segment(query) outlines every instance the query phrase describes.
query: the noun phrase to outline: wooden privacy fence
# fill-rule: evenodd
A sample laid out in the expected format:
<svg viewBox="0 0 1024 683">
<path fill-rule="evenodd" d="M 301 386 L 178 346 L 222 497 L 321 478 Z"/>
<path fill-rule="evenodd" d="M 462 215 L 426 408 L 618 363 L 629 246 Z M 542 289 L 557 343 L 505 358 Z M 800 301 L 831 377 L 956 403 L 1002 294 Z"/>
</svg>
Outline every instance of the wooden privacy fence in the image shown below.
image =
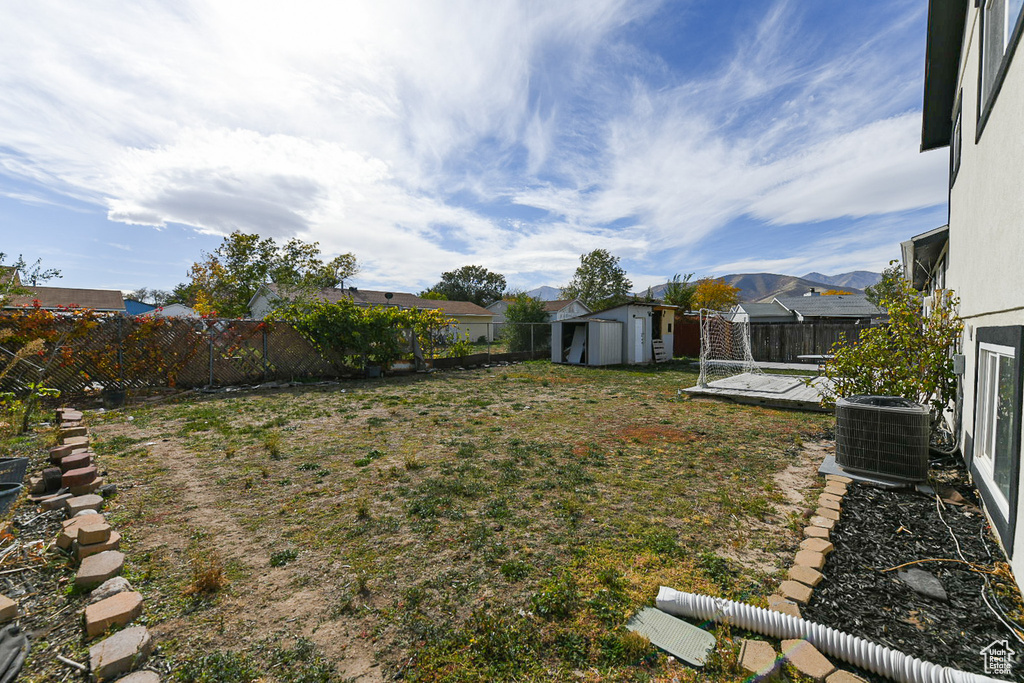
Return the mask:
<svg viewBox="0 0 1024 683">
<path fill-rule="evenodd" d="M 288 323 L 215 319 L 161 318 L 134 318 L 112 316 L 98 318 L 86 329 L 70 317 L 54 321 L 47 345 L 42 353 L 16 361 L 0 381 L 0 391 L 23 392 L 30 383 L 42 380 L 47 387 L 58 389 L 65 394 L 77 394 L 88 390 L 157 387 L 189 387 L 240 384 L 271 380 L 316 377 L 335 377 L 348 372 L 339 363 L 326 359 Z M 0 341 L 8 352 L 0 360 L 0 370 L 13 361 L 9 344 Z M 0 330 L 12 328 L 12 319 L 0 316 Z"/>
<path fill-rule="evenodd" d="M 798 362 L 798 355 L 828 354 L 835 343 L 845 336 L 849 342 L 859 340 L 860 332 L 868 326 L 846 323 L 751 323 L 750 328 L 751 349 L 754 360 L 769 362 Z"/>
</svg>

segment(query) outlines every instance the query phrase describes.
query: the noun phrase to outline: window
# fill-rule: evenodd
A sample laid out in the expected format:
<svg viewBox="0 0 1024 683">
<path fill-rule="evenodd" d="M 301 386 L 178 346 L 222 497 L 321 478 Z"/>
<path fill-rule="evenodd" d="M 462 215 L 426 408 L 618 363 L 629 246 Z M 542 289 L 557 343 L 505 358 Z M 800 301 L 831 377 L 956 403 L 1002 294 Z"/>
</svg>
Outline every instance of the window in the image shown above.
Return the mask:
<svg viewBox="0 0 1024 683">
<path fill-rule="evenodd" d="M 982 342 L 979 347 L 975 455 L 978 470 L 985 480 L 998 508 L 1004 519 L 1008 517 L 1013 475 L 1015 410 L 1014 399 L 1016 380 L 1015 348 Z"/>
<path fill-rule="evenodd" d="M 1000 87 L 1009 62 L 1021 32 L 1021 20 L 1024 15 L 1024 0 L 984 0 L 982 15 L 982 33 L 979 99 L 979 117 L 982 123 L 978 131 L 979 136 Z"/>
</svg>

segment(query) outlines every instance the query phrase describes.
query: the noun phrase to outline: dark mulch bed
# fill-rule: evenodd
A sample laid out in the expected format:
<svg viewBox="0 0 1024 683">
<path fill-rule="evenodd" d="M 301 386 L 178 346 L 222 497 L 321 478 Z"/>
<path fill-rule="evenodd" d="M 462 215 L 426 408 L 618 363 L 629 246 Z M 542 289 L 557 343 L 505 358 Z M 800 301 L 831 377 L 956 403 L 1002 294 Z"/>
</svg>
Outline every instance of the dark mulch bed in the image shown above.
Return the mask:
<svg viewBox="0 0 1024 683">
<path fill-rule="evenodd" d="M 961 469 L 940 472 L 939 491 L 951 486 L 966 500 L 964 505 L 943 504 L 941 518 L 937 510 L 935 496 L 907 490 L 889 491 L 853 484 L 843 502 L 842 518 L 832 534 L 835 550 L 828 558 L 823 579 L 803 613 L 804 617 L 930 662 L 984 674 L 982 650 L 997 640 L 1005 640 L 1016 652 L 1024 652 L 1024 647 L 981 598 L 983 589 L 990 604 L 1020 618 L 1020 596 L 1007 571 L 1004 555 L 994 541 L 983 513 L 975 506 L 977 501 Z M 926 570 L 940 581 L 948 596 L 946 601 L 921 595 L 897 578 L 898 571 L 883 571 L 913 561 L 936 558 L 961 558 L 949 528 L 957 538 L 961 554 L 968 561 L 999 572 L 988 576 L 988 589 L 983 576 L 959 562 L 924 562 L 905 567 Z M 1024 680 L 1024 661 L 1019 662 L 1013 673 L 1016 680 Z"/>
</svg>

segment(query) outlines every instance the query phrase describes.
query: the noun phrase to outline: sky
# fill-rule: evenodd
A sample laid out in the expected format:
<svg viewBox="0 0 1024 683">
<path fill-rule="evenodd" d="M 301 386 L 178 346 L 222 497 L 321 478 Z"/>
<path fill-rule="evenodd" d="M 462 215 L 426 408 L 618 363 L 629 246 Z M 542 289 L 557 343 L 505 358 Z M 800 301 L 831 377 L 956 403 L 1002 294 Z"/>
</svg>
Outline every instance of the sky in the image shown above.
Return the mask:
<svg viewBox="0 0 1024 683">
<path fill-rule="evenodd" d="M 473 263 L 503 274 L 512 288 L 567 284 L 583 253 L 600 247 L 618 256 L 637 290 L 664 282 L 676 273 L 772 272 L 795 275 L 881 269 L 899 254 L 899 241 L 946 223 L 946 150 L 919 153 L 927 2 L 923 0 L 522 0 L 405 0 L 264 2 L 260 0 L 33 2 L 0 3 L 0 251 L 62 270 L 61 287 L 169 289 L 187 279 L 187 269 L 233 230 L 318 242 L 326 257 L 352 251 L 362 267 L 352 284 L 365 288 L 417 292 L 438 281 L 442 272 Z"/>
</svg>

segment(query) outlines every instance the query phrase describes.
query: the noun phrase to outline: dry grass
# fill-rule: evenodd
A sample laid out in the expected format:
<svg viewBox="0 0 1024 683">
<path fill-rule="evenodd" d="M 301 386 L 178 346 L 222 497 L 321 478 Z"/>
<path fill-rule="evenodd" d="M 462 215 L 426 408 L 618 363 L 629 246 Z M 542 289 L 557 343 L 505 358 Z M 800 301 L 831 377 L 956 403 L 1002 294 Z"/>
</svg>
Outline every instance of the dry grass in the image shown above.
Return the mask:
<svg viewBox="0 0 1024 683">
<path fill-rule="evenodd" d="M 98 445 L 112 481 L 130 482 L 109 514 L 125 535 L 133 579 L 146 595 L 149 616 L 175 666 L 189 666 L 196 651 L 215 649 L 258 657 L 251 632 L 309 637 L 338 674 L 370 681 L 400 675 L 409 681 L 697 680 L 622 628 L 632 612 L 651 603 L 660 585 L 760 602 L 772 591 L 799 541 L 773 476 L 798 461 L 797 443 L 829 427 L 830 417 L 687 399 L 675 390 L 695 384 L 695 374 L 683 367 L 596 370 L 529 363 L 516 366 L 265 393 L 237 393 L 185 403 L 139 408 L 94 424 Z M 197 533 L 225 559 L 221 577 L 232 579 L 201 604 L 175 598 L 195 582 L 186 559 Z M 734 646 L 723 631 L 719 651 L 700 680 L 736 681 Z M 271 567 L 270 558 L 284 549 L 298 550 L 289 562 Z"/>
</svg>

